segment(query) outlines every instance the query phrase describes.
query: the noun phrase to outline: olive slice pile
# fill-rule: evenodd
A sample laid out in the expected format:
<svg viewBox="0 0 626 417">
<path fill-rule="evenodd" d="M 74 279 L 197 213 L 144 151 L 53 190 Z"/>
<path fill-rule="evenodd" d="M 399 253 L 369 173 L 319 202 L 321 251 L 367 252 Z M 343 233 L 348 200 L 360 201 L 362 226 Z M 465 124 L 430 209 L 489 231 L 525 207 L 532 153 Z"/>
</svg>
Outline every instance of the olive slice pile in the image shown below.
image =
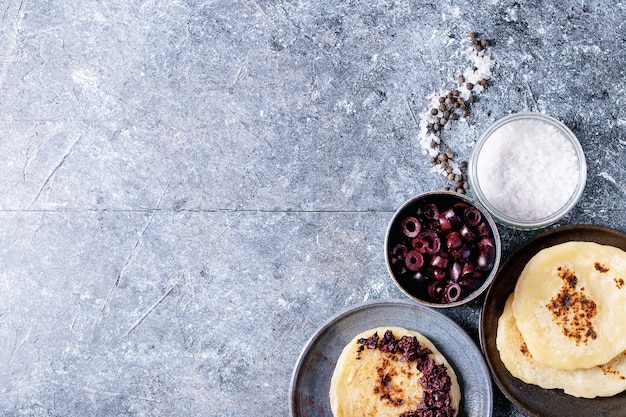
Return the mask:
<svg viewBox="0 0 626 417">
<path fill-rule="evenodd" d="M 479 288 L 493 269 L 496 256 L 494 237 L 491 227 L 478 208 L 464 201 L 446 198 L 436 202 L 419 200 L 405 208 L 397 217 L 397 221 L 391 227 L 388 246 L 389 250 L 388 257 L 391 270 L 401 286 L 414 296 L 428 302 L 446 304 L 461 300 L 473 291 Z"/>
</svg>

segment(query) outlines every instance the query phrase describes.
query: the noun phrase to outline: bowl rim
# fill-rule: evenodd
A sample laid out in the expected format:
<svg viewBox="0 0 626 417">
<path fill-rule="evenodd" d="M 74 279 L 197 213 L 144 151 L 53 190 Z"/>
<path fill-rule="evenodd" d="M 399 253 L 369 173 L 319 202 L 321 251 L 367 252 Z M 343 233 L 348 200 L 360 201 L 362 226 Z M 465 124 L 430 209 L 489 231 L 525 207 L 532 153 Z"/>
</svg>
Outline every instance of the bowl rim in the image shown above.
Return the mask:
<svg viewBox="0 0 626 417">
<path fill-rule="evenodd" d="M 431 307 L 445 309 L 445 308 L 456 307 L 468 303 L 481 295 L 489 288 L 495 277 L 501 261 L 502 253 L 501 237 L 496 223 L 489 212 L 476 200 L 469 196 L 452 191 L 440 190 L 442 191 L 428 191 L 415 195 L 407 200 L 395 211 L 390 220 L 387 227 L 384 242 L 384 255 L 386 267 L 389 274 L 397 287 L 408 297 L 417 303 Z M 489 274 L 480 287 L 473 291 L 465 297 L 457 301 L 450 303 L 436 303 L 427 301 L 417 297 L 404 288 L 397 279 L 391 267 L 388 253 L 389 241 L 390 235 L 396 221 L 400 215 L 406 208 L 420 200 L 439 196 L 447 196 L 453 198 L 457 198 L 472 205 L 481 211 L 491 229 L 493 236 L 496 253 L 493 267 Z"/>
<path fill-rule="evenodd" d="M 481 134 L 474 145 L 468 165 L 468 178 L 470 185 L 470 190 L 475 197 L 493 217 L 497 223 L 519 230 L 536 230 L 554 224 L 565 216 L 579 201 L 586 185 L 587 177 L 587 165 L 585 155 L 579 140 L 573 132 L 561 121 L 545 113 L 537 112 L 522 111 L 506 115 L 495 121 Z M 572 145 L 577 158 L 579 171 L 576 187 L 566 203 L 557 211 L 552 214 L 536 220 L 520 220 L 504 214 L 492 205 L 483 193 L 478 180 L 477 169 L 477 164 L 482 148 L 493 133 L 503 126 L 513 121 L 530 119 L 544 122 L 558 129 Z"/>
</svg>

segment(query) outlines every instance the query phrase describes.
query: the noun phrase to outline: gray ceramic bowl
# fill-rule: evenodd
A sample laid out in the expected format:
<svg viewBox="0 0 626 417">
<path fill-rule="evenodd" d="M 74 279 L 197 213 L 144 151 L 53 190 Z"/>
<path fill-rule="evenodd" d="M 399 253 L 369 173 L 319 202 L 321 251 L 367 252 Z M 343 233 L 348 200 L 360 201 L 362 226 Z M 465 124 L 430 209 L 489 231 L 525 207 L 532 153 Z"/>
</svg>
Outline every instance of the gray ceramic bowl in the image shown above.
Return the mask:
<svg viewBox="0 0 626 417">
<path fill-rule="evenodd" d="M 500 237 L 496 224 L 490 215 L 478 202 L 464 195 L 446 191 L 437 191 L 420 194 L 408 200 L 395 212 L 388 226 L 384 246 L 386 265 L 390 275 L 396 284 L 408 297 L 421 304 L 437 308 L 454 307 L 468 302 L 477 297 L 489 287 L 496 273 L 501 257 L 501 246 Z"/>
</svg>

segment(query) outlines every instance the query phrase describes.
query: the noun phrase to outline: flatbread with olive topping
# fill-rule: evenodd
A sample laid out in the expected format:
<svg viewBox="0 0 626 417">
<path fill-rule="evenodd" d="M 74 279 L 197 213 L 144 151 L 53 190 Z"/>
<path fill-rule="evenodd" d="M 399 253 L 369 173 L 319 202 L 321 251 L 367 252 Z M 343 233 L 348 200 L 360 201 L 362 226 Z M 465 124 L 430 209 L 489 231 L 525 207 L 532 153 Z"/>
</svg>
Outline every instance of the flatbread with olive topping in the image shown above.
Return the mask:
<svg viewBox="0 0 626 417">
<path fill-rule="evenodd" d="M 608 363 L 584 369 L 562 370 L 549 367 L 536 362 L 528 349 L 524 340 L 518 329 L 513 312 L 512 306 L 515 295 L 511 294 L 506 302 L 503 312 L 498 321 L 496 340 L 496 345 L 503 363 L 512 375 L 526 383 L 536 385 L 546 389 L 563 389 L 565 393 L 576 397 L 589 398 L 612 396 L 626 390 L 626 352 L 620 353 Z"/>
<path fill-rule="evenodd" d="M 626 261 L 626 252 L 614 247 L 590 242 L 567 242 L 541 250 L 527 263 L 516 284 L 512 306 L 517 325 L 533 357 L 538 363 L 558 369 L 568 370 L 591 367 L 607 363 L 626 349 Z"/>
<path fill-rule="evenodd" d="M 337 362 L 332 378 L 329 396 L 334 417 L 415 417 L 426 415 L 427 410 L 439 411 L 442 416 L 453 417 L 457 415 L 461 396 L 460 389 L 455 373 L 446 359 L 426 337 L 417 332 L 397 327 L 380 327 L 357 334 L 343 350 Z"/>
</svg>

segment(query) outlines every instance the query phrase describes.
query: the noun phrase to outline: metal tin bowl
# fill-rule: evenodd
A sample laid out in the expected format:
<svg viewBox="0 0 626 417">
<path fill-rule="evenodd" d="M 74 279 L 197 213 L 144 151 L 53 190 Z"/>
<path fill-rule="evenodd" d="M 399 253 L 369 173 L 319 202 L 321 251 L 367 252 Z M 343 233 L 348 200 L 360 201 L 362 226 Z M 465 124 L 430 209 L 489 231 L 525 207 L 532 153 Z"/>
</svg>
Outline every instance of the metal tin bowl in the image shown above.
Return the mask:
<svg viewBox="0 0 626 417">
<path fill-rule="evenodd" d="M 472 153 L 469 164 L 469 174 L 470 190 L 476 198 L 490 213 L 498 223 L 515 229 L 526 230 L 540 229 L 555 223 L 564 217 L 578 202 L 583 192 L 586 182 L 586 160 L 581 146 L 575 135 L 562 122 L 541 113 L 527 112 L 520 112 L 503 117 L 492 124 L 478 139 Z M 567 166 L 575 166 L 576 172 L 557 171 L 557 165 L 562 162 Z M 565 155 L 561 151 L 560 146 L 567 148 Z M 529 146 L 537 142 L 538 146 Z"/>
<path fill-rule="evenodd" d="M 418 303 L 432 307 L 441 308 L 460 306 L 476 298 L 488 288 L 494 278 L 501 259 L 501 245 L 500 236 L 496 224 L 488 212 L 475 200 L 465 195 L 448 191 L 433 191 L 415 196 L 404 203 L 394 214 L 387 228 L 384 247 L 387 270 L 397 286 L 407 296 Z M 447 267 L 441 269 L 434 259 L 435 255 L 427 252 L 423 256 L 423 265 L 419 271 L 425 278 L 416 279 L 415 271 L 407 269 L 398 258 L 396 250 L 398 245 L 407 246 L 408 250 L 417 249 L 415 242 L 410 242 L 415 246 L 409 247 L 409 240 L 415 238 L 407 237 L 402 224 L 408 216 L 420 217 L 424 206 L 432 203 L 440 207 L 441 217 L 447 209 L 457 205 L 455 209 L 460 212 L 461 207 L 476 209 L 480 214 L 480 225 L 470 226 L 473 238 L 463 239 L 462 244 L 471 252 L 470 256 L 455 254 L 447 247 L 448 234 L 452 231 L 456 231 L 465 220 L 459 221 L 455 219 L 453 229 L 446 231 L 438 230 L 442 250 L 438 253 L 447 259 Z M 491 237 L 493 245 L 490 267 L 480 271 L 480 278 L 475 278 L 470 286 L 461 277 L 452 278 L 452 267 L 454 263 L 474 265 L 479 249 L 480 236 L 487 234 Z M 447 285 L 453 282 L 460 285 L 462 290 L 461 295 L 453 300 L 447 299 L 440 301 L 431 297 L 428 285 L 434 285 L 436 281 Z M 448 278 L 435 278 L 438 268 L 448 274 Z M 425 227 L 420 230 L 430 229 L 432 227 Z"/>
</svg>

